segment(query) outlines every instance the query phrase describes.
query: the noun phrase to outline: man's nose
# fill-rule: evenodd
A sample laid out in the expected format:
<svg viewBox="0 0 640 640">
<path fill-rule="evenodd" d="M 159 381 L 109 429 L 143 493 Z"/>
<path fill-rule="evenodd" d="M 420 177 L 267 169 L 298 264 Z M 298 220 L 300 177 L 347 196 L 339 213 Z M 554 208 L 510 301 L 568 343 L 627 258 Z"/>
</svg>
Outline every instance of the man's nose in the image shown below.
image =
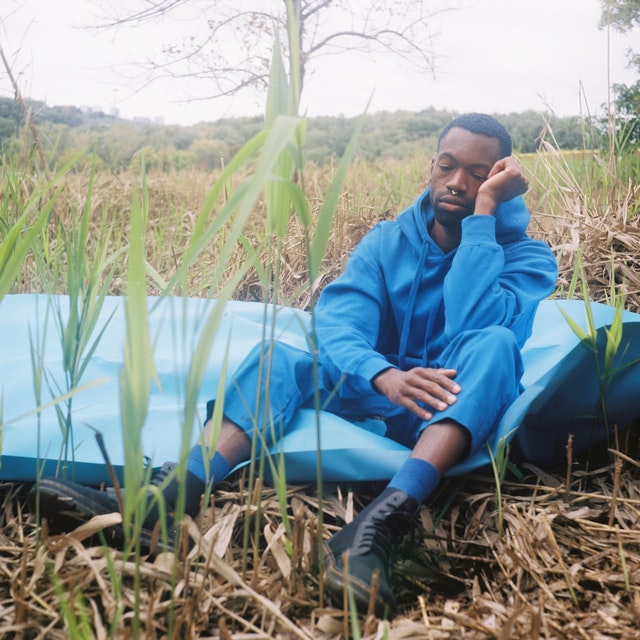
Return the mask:
<svg viewBox="0 0 640 640">
<path fill-rule="evenodd" d="M 460 192 L 465 192 L 467 188 L 466 178 L 463 171 L 459 169 L 453 172 L 448 176 L 447 185 L 446 185 L 448 189 Z"/>
</svg>

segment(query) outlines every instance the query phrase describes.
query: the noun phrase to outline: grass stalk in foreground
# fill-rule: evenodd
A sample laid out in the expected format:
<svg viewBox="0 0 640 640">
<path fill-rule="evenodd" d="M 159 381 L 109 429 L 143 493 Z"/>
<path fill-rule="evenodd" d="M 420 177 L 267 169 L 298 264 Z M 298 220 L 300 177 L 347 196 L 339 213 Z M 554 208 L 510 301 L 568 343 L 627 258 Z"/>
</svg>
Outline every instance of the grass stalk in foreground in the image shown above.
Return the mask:
<svg viewBox="0 0 640 640">
<path fill-rule="evenodd" d="M 617 292 L 614 282 L 612 284 L 610 304 L 615 309 L 611 325 L 604 328 L 605 340 L 604 353 L 600 347 L 599 332 L 595 325 L 587 284 L 587 278 L 579 255 L 576 267 L 577 276 L 581 284 L 581 291 L 585 306 L 585 315 L 587 328 L 586 332 L 565 310 L 559 309 L 566 321 L 584 346 L 594 354 L 594 363 L 599 395 L 596 404 L 597 408 L 594 417 L 594 428 L 601 424 L 607 435 L 607 442 L 610 428 L 606 403 L 606 394 L 615 377 L 621 371 L 615 363 L 622 343 L 623 330 L 624 295 Z M 624 368 L 632 365 L 634 363 L 625 363 Z"/>
<path fill-rule="evenodd" d="M 98 327 L 105 298 L 110 284 L 113 261 L 116 256 L 107 257 L 111 228 L 104 215 L 92 259 L 86 254 L 89 243 L 89 226 L 92 208 L 93 175 L 90 180 L 83 210 L 77 225 L 64 234 L 65 254 L 67 258 L 67 298 L 55 298 L 55 315 L 59 330 L 63 357 L 62 361 L 66 385 L 66 389 L 51 388 L 52 393 L 60 395 L 78 388 L 85 371 L 111 319 L 107 318 L 102 325 Z M 73 395 L 63 403 L 55 405 L 63 438 L 63 444 L 59 456 L 59 473 L 73 477 L 73 454 L 74 448 L 73 425 Z M 68 303 L 68 310 L 61 307 Z"/>
<path fill-rule="evenodd" d="M 273 56 L 268 96 L 266 121 L 270 137 L 286 125 L 289 136 L 286 144 L 272 157 L 275 171 L 265 185 L 265 197 L 267 214 L 266 231 L 275 238 L 276 251 L 269 265 L 264 265 L 263 290 L 277 292 L 279 288 L 282 242 L 287 232 L 290 215 L 294 212 L 304 229 L 308 264 L 308 282 L 311 304 L 311 328 L 308 338 L 311 351 L 315 356 L 315 332 L 313 324 L 314 287 L 320 273 L 322 259 L 326 252 L 332 226 L 348 168 L 355 154 L 358 136 L 363 125 L 361 119 L 349 143 L 315 221 L 311 219 L 309 202 L 304 189 L 304 120 L 297 116 L 297 88 L 295 77 L 288 79 L 280 53 L 280 48 L 276 45 Z M 261 408 L 264 416 L 263 424 L 255 423 L 249 478 L 249 500 L 253 494 L 253 479 L 257 471 L 259 483 L 265 477 L 264 456 L 255 464 L 256 444 L 262 442 L 261 449 L 268 440 L 277 440 L 283 427 L 270 418 L 272 408 L 265 406 Z M 278 494 L 282 518 L 289 532 L 286 494 L 287 486 L 283 454 L 276 453 L 277 460 L 269 459 L 270 472 Z M 316 381 L 315 405 L 316 413 L 316 484 L 320 502 L 322 505 L 322 444 L 320 422 L 321 405 Z M 266 377 L 261 386 L 269 390 L 270 348 L 264 353 Z M 318 529 L 318 558 L 322 558 L 322 509 L 320 507 Z M 296 50 L 294 46 L 290 51 L 289 67 L 297 69 Z M 253 536 L 258 537 L 260 533 L 260 518 L 256 517 Z M 249 543 L 249 524 L 247 521 L 244 534 L 245 550 Z M 289 21 L 295 21 L 296 15 L 289 3 Z M 266 144 L 263 153 L 273 153 Z M 278 314 L 275 306 L 269 313 Z M 317 359 L 315 380 L 318 381 Z M 265 308 L 265 327 L 267 324 L 267 312 Z M 266 341 L 273 337 L 264 335 Z"/>
<path fill-rule="evenodd" d="M 211 275 L 210 281 L 212 288 L 220 281 L 233 245 L 243 240 L 243 229 L 259 198 L 267 192 L 269 201 L 268 232 L 282 240 L 290 214 L 294 211 L 305 226 L 309 253 L 309 288 L 313 288 L 319 273 L 348 165 L 355 152 L 355 134 L 341 163 L 316 221 L 311 220 L 309 203 L 299 180 L 303 166 L 302 152 L 304 120 L 296 115 L 276 110 L 271 113 L 267 128 L 244 146 L 213 186 L 202 208 L 190 245 L 172 278 L 165 280 L 145 262 L 146 223 L 148 215 L 148 195 L 145 188 L 131 201 L 131 228 L 128 251 L 128 279 L 125 309 L 126 329 L 124 364 L 120 379 L 120 408 L 125 457 L 123 519 L 126 540 L 124 554 L 132 557 L 137 567 L 133 583 L 141 585 L 140 565 L 142 560 L 137 542 L 146 511 L 147 489 L 151 469 L 144 467 L 141 431 L 147 419 L 152 381 L 156 378 L 153 355 L 153 340 L 149 328 L 149 314 L 155 310 L 147 305 L 147 278 L 151 278 L 167 294 L 174 292 L 185 293 L 186 273 L 197 261 L 200 254 L 221 228 L 228 226 L 227 242 L 218 267 Z M 96 328 L 95 320 L 106 291 L 98 282 L 108 262 L 105 247 L 98 251 L 90 264 L 78 250 L 87 239 L 86 217 L 83 217 L 77 236 L 73 236 L 70 268 L 80 279 L 75 280 L 69 275 L 70 297 L 87 305 L 85 317 L 80 310 L 62 329 L 63 340 L 67 335 L 77 341 L 68 347 L 69 369 L 74 372 L 72 386 L 77 381 L 101 334 L 99 330 L 94 342 L 89 340 Z M 195 418 L 198 392 L 202 384 L 207 358 L 218 327 L 223 304 L 206 321 L 185 382 L 185 408 L 178 473 L 183 473 Z M 224 203 L 216 209 L 233 173 L 255 159 L 254 171 L 228 197 Z M 274 467 L 282 517 L 286 520 L 286 482 L 281 457 Z M 273 257 L 274 268 L 268 265 L 263 272 L 269 279 L 264 285 L 277 290 L 280 259 L 279 249 Z M 140 633 L 143 614 L 139 593 L 133 604 L 130 618 L 132 634 Z M 321 492 L 322 477 L 320 452 L 318 447 L 318 491 Z M 179 518 L 185 506 L 182 495 L 176 514 Z M 90 187 L 84 214 L 90 211 Z M 259 474 L 256 487 L 261 486 L 262 478 Z M 113 576 L 117 583 L 124 576 Z M 277 314 L 277 307 L 267 308 Z M 318 418 L 318 443 L 320 435 Z M 217 301 L 224 302 L 224 295 Z"/>
<path fill-rule="evenodd" d="M 0 300 L 9 292 L 22 270 L 25 259 L 36 244 L 48 221 L 53 210 L 57 194 L 53 193 L 56 182 L 32 189 L 25 201 L 23 197 L 25 192 L 22 175 L 11 166 L 3 163 L 0 167 L 0 172 L 2 183 L 0 206 Z"/>
<path fill-rule="evenodd" d="M 508 441 L 513 431 L 506 434 L 500 438 L 496 446 L 495 455 L 491 444 L 487 446 L 495 481 L 495 489 L 496 495 L 495 500 L 498 513 L 498 520 L 497 527 L 498 535 L 502 536 L 504 524 L 504 518 L 502 494 L 502 487 L 507 470 L 509 467 L 509 453 L 510 449 Z"/>
</svg>

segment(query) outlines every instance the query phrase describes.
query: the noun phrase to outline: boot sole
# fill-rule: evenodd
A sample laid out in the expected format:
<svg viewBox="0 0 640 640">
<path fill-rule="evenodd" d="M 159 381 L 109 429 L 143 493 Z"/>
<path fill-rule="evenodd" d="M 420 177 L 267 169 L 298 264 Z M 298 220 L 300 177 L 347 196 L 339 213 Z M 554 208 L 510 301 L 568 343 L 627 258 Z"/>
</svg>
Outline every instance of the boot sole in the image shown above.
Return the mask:
<svg viewBox="0 0 640 640">
<path fill-rule="evenodd" d="M 32 513 L 36 514 L 36 504 L 39 500 L 40 512 L 40 517 L 46 519 L 51 533 L 55 535 L 69 532 L 91 520 L 95 516 L 120 512 L 116 506 L 110 508 L 62 481 L 54 478 L 44 478 L 38 485 L 33 487 L 28 496 L 29 507 Z M 173 550 L 173 540 L 169 538 L 166 546 L 162 546 L 158 536 L 154 536 L 152 531 L 142 529 L 139 536 L 140 546 L 144 553 L 154 550 Z M 121 547 L 125 541 L 124 531 L 120 524 L 102 529 L 106 540 L 110 546 Z M 98 536 L 93 536 L 87 539 L 89 543 L 100 543 Z"/>
<path fill-rule="evenodd" d="M 345 593 L 352 592 L 357 610 L 362 614 L 368 613 L 371 596 L 370 586 L 358 578 L 350 574 L 345 574 L 344 570 L 336 565 L 335 557 L 326 542 L 324 548 L 324 584 L 325 590 L 336 606 L 343 607 Z M 373 602 L 375 615 L 380 618 L 396 616 L 396 608 L 395 601 L 390 601 L 383 599 L 378 592 Z"/>
</svg>

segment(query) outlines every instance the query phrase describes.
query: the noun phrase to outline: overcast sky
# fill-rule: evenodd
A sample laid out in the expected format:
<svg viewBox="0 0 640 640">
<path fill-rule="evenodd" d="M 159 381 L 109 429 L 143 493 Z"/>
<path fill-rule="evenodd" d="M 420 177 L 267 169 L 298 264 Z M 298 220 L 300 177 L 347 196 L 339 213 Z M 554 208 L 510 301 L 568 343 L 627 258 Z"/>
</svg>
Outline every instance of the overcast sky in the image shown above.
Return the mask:
<svg viewBox="0 0 640 640">
<path fill-rule="evenodd" d="M 626 68 L 626 51 L 637 39 L 637 32 L 626 36 L 611 31 L 609 44 L 606 31 L 599 30 L 600 4 L 598 0 L 461 0 L 455 4 L 466 8 L 441 15 L 434 23 L 436 50 L 440 57 L 434 75 L 416 75 L 392 60 L 371 64 L 357 55 L 328 58 L 307 81 L 303 107 L 309 115 L 356 115 L 363 112 L 372 95 L 370 112 L 403 109 L 416 111 L 432 107 L 462 111 L 478 110 L 493 113 L 521 112 L 527 109 L 550 111 L 562 116 L 580 113 L 586 107 L 595 112 L 606 102 L 609 82 L 635 82 L 637 76 Z M 201 91 L 175 81 L 141 88 L 133 81 L 124 82 L 118 69 L 132 76 L 134 69 L 125 65 L 132 59 L 153 55 L 162 45 L 170 42 L 175 30 L 189 25 L 171 25 L 103 32 L 89 31 L 81 27 L 95 23 L 95 0 L 2 0 L 0 19 L 0 43 L 25 96 L 44 101 L 50 106 L 67 105 L 95 107 L 110 113 L 114 108 L 125 119 L 140 116 L 186 125 L 236 115 L 262 114 L 260 103 L 245 96 L 230 102 L 185 102 L 181 99 Z M 0 67 L 0 97 L 13 97 L 13 91 L 4 69 Z"/>
</svg>

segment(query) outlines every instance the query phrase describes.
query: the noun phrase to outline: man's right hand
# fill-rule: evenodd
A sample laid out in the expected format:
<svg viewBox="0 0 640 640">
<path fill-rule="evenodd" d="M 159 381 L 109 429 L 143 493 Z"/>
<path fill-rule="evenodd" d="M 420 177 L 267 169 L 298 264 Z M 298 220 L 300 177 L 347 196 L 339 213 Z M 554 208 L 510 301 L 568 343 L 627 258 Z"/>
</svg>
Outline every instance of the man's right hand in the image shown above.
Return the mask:
<svg viewBox="0 0 640 640">
<path fill-rule="evenodd" d="M 396 368 L 390 368 L 377 375 L 373 381 L 374 387 L 393 403 L 406 408 L 424 420 L 431 420 L 435 411 L 442 411 L 456 402 L 460 387 L 453 379 L 458 371 L 451 369 L 440 369 L 417 367 L 406 372 Z"/>
</svg>

